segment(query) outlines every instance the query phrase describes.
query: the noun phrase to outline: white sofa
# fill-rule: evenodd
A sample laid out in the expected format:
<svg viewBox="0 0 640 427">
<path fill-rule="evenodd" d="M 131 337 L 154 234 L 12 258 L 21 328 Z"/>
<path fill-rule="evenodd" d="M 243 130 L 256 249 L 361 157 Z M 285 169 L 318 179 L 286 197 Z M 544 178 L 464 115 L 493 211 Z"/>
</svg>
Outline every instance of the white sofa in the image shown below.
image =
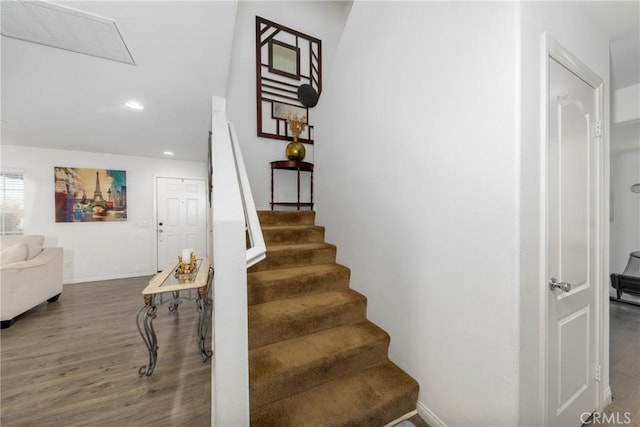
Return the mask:
<svg viewBox="0 0 640 427">
<path fill-rule="evenodd" d="M 62 292 L 63 286 L 63 251 L 61 247 L 43 248 L 44 236 L 40 235 L 13 235 L 9 236 L 0 236 L 0 272 L 1 276 L 0 287 L 0 315 L 1 325 L 3 329 L 12 325 L 17 316 L 46 301 L 53 302 L 57 300 Z"/>
</svg>

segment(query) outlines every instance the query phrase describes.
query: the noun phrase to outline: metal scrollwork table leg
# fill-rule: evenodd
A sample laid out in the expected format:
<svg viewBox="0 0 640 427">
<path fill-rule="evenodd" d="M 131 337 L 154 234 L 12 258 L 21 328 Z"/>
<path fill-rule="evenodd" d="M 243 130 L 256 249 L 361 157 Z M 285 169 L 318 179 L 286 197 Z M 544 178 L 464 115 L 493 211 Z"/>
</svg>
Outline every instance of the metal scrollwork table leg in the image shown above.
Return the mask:
<svg viewBox="0 0 640 427">
<path fill-rule="evenodd" d="M 170 312 L 174 312 L 178 310 L 179 304 L 181 303 L 180 294 L 178 291 L 173 291 L 175 292 L 172 292 L 173 299 L 171 303 L 169 304 L 168 308 Z"/>
<path fill-rule="evenodd" d="M 156 367 L 158 346 L 157 341 L 157 337 L 154 330 L 152 321 L 156 318 L 156 314 L 155 295 L 144 295 L 145 306 L 140 309 L 137 315 L 137 324 L 138 330 L 148 350 L 149 356 L 149 361 L 147 365 L 140 367 L 139 372 L 140 376 L 150 376 Z"/>
<path fill-rule="evenodd" d="M 212 350 L 206 350 L 206 338 L 211 318 L 211 311 L 212 303 L 210 295 L 211 291 L 211 285 L 213 277 L 214 268 L 210 268 L 208 274 L 207 283 L 205 287 L 198 288 L 198 292 L 197 307 L 199 316 L 198 323 L 199 348 L 201 357 L 204 363 L 209 358 L 211 358 L 213 354 Z"/>
</svg>

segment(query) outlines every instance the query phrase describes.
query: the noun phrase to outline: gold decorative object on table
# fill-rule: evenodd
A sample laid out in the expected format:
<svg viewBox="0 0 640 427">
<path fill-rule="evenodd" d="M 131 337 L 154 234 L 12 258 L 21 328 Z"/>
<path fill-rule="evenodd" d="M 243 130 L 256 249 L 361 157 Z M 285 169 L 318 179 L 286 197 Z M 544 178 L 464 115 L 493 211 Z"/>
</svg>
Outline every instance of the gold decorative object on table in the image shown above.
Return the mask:
<svg viewBox="0 0 640 427">
<path fill-rule="evenodd" d="M 286 157 L 290 160 L 300 161 L 304 159 L 306 152 L 304 145 L 298 141 L 299 136 L 306 126 L 306 118 L 303 116 L 299 116 L 294 113 L 289 113 L 286 120 L 293 135 L 293 141 L 288 144 L 285 151 Z"/>
<path fill-rule="evenodd" d="M 182 256 L 178 256 L 178 265 L 176 269 L 175 275 L 181 282 L 188 283 L 193 279 L 193 274 L 196 269 L 196 257 L 195 253 L 191 251 L 190 254 L 190 258 L 186 263 Z"/>
</svg>

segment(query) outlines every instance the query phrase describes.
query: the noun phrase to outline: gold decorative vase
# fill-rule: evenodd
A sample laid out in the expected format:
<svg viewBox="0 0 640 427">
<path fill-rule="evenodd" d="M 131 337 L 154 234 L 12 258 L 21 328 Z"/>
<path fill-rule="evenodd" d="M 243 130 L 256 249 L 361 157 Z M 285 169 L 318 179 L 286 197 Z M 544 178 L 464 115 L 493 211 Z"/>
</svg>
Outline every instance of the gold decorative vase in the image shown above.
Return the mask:
<svg viewBox="0 0 640 427">
<path fill-rule="evenodd" d="M 294 139 L 294 141 L 290 142 L 287 146 L 285 151 L 286 157 L 290 160 L 302 161 L 307 153 L 303 144 Z"/>
<path fill-rule="evenodd" d="M 286 157 L 290 160 L 300 161 L 303 160 L 306 154 L 306 150 L 303 144 L 298 141 L 299 136 L 305 128 L 305 118 L 297 116 L 296 114 L 289 114 L 287 117 L 287 122 L 293 135 L 293 140 L 287 146 L 285 152 Z"/>
<path fill-rule="evenodd" d="M 194 252 L 190 252 L 190 259 L 186 260 L 181 256 L 178 256 L 178 265 L 176 271 L 179 274 L 191 274 L 195 271 L 196 263 L 196 256 Z"/>
</svg>

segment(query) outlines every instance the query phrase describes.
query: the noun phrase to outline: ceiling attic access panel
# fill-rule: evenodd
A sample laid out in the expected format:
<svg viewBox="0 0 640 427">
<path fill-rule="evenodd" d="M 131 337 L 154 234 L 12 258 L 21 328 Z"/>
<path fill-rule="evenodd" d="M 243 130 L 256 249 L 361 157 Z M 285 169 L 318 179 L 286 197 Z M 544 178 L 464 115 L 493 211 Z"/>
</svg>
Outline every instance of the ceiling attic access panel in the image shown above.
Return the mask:
<svg viewBox="0 0 640 427">
<path fill-rule="evenodd" d="M 314 144 L 314 127 L 309 118 L 309 108 L 302 103 L 298 94 L 301 85 L 311 86 L 319 96 L 322 90 L 321 40 L 257 16 L 256 17 L 256 70 L 257 106 L 257 136 L 288 141 L 294 139 L 287 125 L 286 119 L 289 114 L 295 114 L 306 118 L 307 126 L 299 138 L 299 142 Z"/>
</svg>

